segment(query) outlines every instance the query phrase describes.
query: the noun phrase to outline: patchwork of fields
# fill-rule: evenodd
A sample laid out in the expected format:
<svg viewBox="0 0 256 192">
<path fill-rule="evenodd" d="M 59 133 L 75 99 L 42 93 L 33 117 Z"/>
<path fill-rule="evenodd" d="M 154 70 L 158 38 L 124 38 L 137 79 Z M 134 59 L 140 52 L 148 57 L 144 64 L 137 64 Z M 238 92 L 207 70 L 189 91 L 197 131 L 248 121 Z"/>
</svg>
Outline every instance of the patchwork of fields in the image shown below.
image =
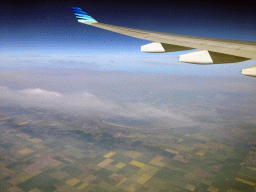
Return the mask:
<svg viewBox="0 0 256 192">
<path fill-rule="evenodd" d="M 126 129 L 109 125 L 85 123 L 81 124 L 81 129 L 77 129 L 77 124 L 73 126 L 65 120 L 59 120 L 54 123 L 26 121 L 18 122 L 10 117 L 3 116 L 0 120 L 0 191 L 20 192 L 83 191 L 118 191 L 131 192 L 136 191 L 140 192 L 181 191 L 187 192 L 192 191 L 207 191 L 211 192 L 226 191 L 256 191 L 256 144 L 253 140 L 255 133 L 253 129 L 247 129 L 238 137 L 233 137 L 229 140 L 222 140 L 218 136 L 218 131 L 196 128 L 154 131 Z"/>
</svg>

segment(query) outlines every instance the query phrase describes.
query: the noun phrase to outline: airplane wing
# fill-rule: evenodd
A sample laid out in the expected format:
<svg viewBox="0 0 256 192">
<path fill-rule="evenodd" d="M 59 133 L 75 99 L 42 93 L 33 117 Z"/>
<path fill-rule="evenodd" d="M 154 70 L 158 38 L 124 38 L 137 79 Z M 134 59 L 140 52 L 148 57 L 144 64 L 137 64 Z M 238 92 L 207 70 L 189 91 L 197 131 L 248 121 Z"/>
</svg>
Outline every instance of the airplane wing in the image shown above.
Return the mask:
<svg viewBox="0 0 256 192">
<path fill-rule="evenodd" d="M 81 9 L 77 7 L 72 7 L 73 11 L 75 14 L 78 22 L 89 25 L 99 28 L 111 31 L 129 36 L 146 40 L 154 42 L 140 47 L 142 52 L 156 53 L 160 53 L 177 51 L 197 49 L 199 50 L 193 51 L 183 55 L 180 55 L 179 60 L 181 62 L 204 65 L 215 64 L 233 63 L 240 62 L 252 59 L 256 59 L 256 42 L 226 39 L 204 37 L 185 35 L 158 32 L 124 27 L 106 24 L 98 22 Z M 242 70 L 242 74 L 256 77 L 256 65 Z"/>
</svg>

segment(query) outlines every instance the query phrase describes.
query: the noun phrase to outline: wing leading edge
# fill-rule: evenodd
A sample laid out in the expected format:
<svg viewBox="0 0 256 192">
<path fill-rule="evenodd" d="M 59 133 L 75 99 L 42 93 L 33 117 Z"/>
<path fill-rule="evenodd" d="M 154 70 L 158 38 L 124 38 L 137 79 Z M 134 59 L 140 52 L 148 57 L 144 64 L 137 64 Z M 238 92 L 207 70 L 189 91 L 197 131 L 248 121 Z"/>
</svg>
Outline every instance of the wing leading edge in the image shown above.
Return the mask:
<svg viewBox="0 0 256 192">
<path fill-rule="evenodd" d="M 118 26 L 101 23 L 97 21 L 90 16 L 79 8 L 77 7 L 72 7 L 73 10 L 78 20 L 78 22 L 90 25 L 99 28 L 107 30 L 125 35 L 137 38 L 152 41 L 154 42 L 141 47 L 141 51 L 155 53 L 177 51 L 193 49 L 199 49 L 197 50 L 180 56 L 179 61 L 188 63 L 203 64 L 235 63 L 252 59 L 256 59 L 256 42 L 226 39 L 214 38 L 195 36 L 166 33 L 137 29 Z"/>
</svg>

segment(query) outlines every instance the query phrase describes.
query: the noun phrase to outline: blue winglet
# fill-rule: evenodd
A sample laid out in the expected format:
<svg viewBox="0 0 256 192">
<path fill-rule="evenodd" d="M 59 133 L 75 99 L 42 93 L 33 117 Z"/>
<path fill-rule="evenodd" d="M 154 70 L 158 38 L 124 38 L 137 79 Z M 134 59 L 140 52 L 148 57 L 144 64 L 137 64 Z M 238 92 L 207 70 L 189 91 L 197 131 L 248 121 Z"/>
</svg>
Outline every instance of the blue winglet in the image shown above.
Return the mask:
<svg viewBox="0 0 256 192">
<path fill-rule="evenodd" d="M 72 7 L 74 13 L 78 21 L 78 22 L 86 24 L 90 24 L 98 22 L 94 19 L 81 9 L 77 7 Z"/>
</svg>

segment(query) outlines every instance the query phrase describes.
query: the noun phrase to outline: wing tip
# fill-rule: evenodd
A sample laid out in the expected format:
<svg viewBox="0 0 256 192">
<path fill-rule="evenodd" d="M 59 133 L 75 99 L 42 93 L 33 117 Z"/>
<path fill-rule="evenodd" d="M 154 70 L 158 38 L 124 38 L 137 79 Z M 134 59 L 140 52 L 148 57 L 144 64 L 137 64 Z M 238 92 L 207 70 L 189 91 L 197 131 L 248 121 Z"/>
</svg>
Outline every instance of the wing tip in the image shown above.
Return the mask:
<svg viewBox="0 0 256 192">
<path fill-rule="evenodd" d="M 81 9 L 82 8 L 76 7 L 72 7 L 72 9 L 78 21 L 78 22 L 86 24 L 90 24 L 97 23 L 97 21 Z"/>
</svg>

